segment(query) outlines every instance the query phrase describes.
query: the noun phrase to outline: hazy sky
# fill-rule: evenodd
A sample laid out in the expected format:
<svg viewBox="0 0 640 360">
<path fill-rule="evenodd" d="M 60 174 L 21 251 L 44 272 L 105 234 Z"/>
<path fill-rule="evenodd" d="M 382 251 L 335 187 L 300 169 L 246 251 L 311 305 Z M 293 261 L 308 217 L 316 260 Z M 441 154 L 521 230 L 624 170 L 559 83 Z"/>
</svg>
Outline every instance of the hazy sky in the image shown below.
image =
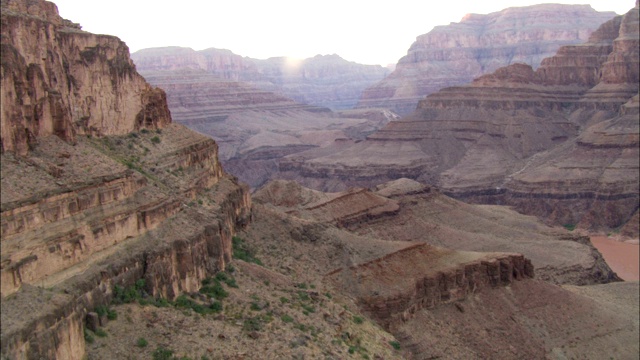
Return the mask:
<svg viewBox="0 0 640 360">
<path fill-rule="evenodd" d="M 402 0 L 383 1 L 367 0 L 218 0 L 53 0 L 58 6 L 61 16 L 82 25 L 84 30 L 95 33 L 115 35 L 127 43 L 131 52 L 150 47 L 181 46 L 199 50 L 212 47 L 228 49 L 239 55 L 262 59 L 275 56 L 287 56 L 302 58 L 335 53 L 348 60 L 366 64 L 395 64 L 406 52 L 417 36 L 428 32 L 435 26 L 458 22 L 467 12 L 484 14 L 515 6 L 525 6 L 541 2 L 533 0 L 502 0 L 480 1 L 442 0 L 438 1 Z M 596 10 L 625 13 L 634 6 L 635 0 L 595 0 L 587 2 Z M 562 3 L 585 4 L 585 1 L 555 1 Z"/>
</svg>

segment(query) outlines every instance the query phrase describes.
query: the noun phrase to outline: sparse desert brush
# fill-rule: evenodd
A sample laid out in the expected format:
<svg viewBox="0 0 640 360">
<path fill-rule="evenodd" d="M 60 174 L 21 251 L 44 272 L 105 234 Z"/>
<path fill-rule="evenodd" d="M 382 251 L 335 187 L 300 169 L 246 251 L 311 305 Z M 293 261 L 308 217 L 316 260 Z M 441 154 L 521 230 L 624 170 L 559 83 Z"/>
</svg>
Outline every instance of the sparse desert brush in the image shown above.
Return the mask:
<svg viewBox="0 0 640 360">
<path fill-rule="evenodd" d="M 141 347 L 146 347 L 148 345 L 148 341 L 145 338 L 141 337 L 139 338 L 138 338 L 136 342 L 136 346 Z"/>
</svg>

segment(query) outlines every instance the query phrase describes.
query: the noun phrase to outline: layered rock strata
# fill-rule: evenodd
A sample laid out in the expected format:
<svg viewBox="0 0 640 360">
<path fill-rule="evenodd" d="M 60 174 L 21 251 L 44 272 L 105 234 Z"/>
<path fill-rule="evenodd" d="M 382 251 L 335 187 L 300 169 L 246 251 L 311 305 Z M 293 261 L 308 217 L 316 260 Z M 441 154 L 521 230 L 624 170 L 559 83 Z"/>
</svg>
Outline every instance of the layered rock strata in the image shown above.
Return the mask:
<svg viewBox="0 0 640 360">
<path fill-rule="evenodd" d="M 394 243 L 405 244 L 425 243 L 462 252 L 494 253 L 505 252 L 523 254 L 536 267 L 536 277 L 553 283 L 584 285 L 620 280 L 604 261 L 601 255 L 590 243 L 587 237 L 570 234 L 566 230 L 547 227 L 536 220 L 500 206 L 483 206 L 466 204 L 448 197 L 435 189 L 409 179 L 400 179 L 378 186 L 375 191 L 364 189 L 351 189 L 343 192 L 326 193 L 306 188 L 292 181 L 273 181 L 256 191 L 253 198 L 256 203 L 267 204 L 290 216 L 303 220 L 336 226 L 358 236 Z M 554 248 L 553 254 L 549 254 L 548 248 Z"/>
<path fill-rule="evenodd" d="M 413 111 L 420 100 L 426 96 L 443 88 L 467 83 L 479 76 L 490 73 L 501 67 L 516 63 L 526 63 L 534 68 L 538 67 L 543 59 L 553 55 L 560 46 L 584 42 L 599 25 L 615 16 L 614 12 L 597 12 L 587 5 L 540 4 L 532 6 L 512 8 L 485 15 L 473 14 L 466 15 L 460 22 L 436 27 L 428 33 L 418 37 L 409 49 L 406 56 L 400 59 L 394 72 L 378 83 L 368 88 L 364 91 L 357 107 L 384 107 L 404 116 Z"/>
<path fill-rule="evenodd" d="M 622 358 L 632 358 L 637 351 L 638 320 L 635 315 L 638 301 L 638 283 L 612 283 L 603 285 L 562 287 L 540 280 L 545 279 L 558 283 L 588 284 L 616 280 L 601 258 L 594 257 L 588 239 L 572 236 L 563 230 L 546 227 L 534 218 L 521 215 L 503 207 L 465 204 L 442 195 L 432 188 L 408 179 L 402 179 L 379 186 L 367 199 L 358 191 L 326 193 L 304 188 L 294 182 L 280 181 L 272 182 L 255 192 L 255 220 L 247 231 L 247 238 L 261 239 L 253 243 L 269 262 L 264 265 L 306 280 L 317 274 L 325 274 L 323 282 L 339 294 L 348 296 L 368 316 L 396 337 L 404 357 L 479 358 L 545 358 L 557 356 L 582 356 L 614 354 Z M 380 216 L 364 217 L 339 228 L 339 220 L 348 209 L 377 208 L 376 196 L 394 200 L 400 209 Z M 342 208 L 331 208 L 337 198 L 342 204 Z"/>
<path fill-rule="evenodd" d="M 2 1 L 2 105 L 2 171 L 1 235 L 2 358 L 82 359 L 85 345 L 83 330 L 86 314 L 98 306 L 110 304 L 116 285 L 126 288 L 143 278 L 149 296 L 173 299 L 181 293 L 197 291 L 204 278 L 225 267 L 231 257 L 231 237 L 249 221 L 251 202 L 247 189 L 224 172 L 218 160 L 218 146 L 213 140 L 171 122 L 164 92 L 151 87 L 136 72 L 125 45 L 115 37 L 95 35 L 80 31 L 78 26 L 60 18 L 54 3 L 31 1 Z M 35 49 L 48 49 L 41 58 Z M 81 115 L 83 124 L 74 120 Z"/>
<path fill-rule="evenodd" d="M 167 56 L 149 64 L 144 60 L 150 61 L 156 57 L 142 58 L 138 66 L 147 80 L 167 91 L 168 102 L 174 120 L 202 133 L 212 136 L 220 145 L 220 156 L 225 168 L 253 187 L 257 187 L 277 175 L 279 159 L 284 156 L 313 148 L 324 147 L 338 141 L 361 139 L 384 125 L 396 116 L 388 111 L 366 110 L 335 113 L 328 109 L 303 104 L 277 94 L 246 84 L 221 77 L 225 74 L 212 74 L 199 68 L 193 69 L 194 65 L 184 57 L 182 62 Z"/>
<path fill-rule="evenodd" d="M 327 275 L 327 281 L 332 282 L 344 292 L 351 294 L 359 301 L 359 305 L 386 329 L 393 332 L 404 322 L 409 321 L 416 312 L 425 309 L 430 309 L 452 302 L 463 300 L 485 287 L 509 286 L 514 280 L 534 277 L 534 270 L 529 260 L 518 254 L 496 254 L 459 252 L 429 246 L 425 244 L 418 244 L 370 262 L 345 269 L 339 269 Z"/>
<path fill-rule="evenodd" d="M 264 60 L 243 57 L 228 50 L 211 48 L 199 51 L 195 51 L 189 48 L 169 47 L 144 49 L 131 55 L 139 70 L 146 78 L 146 73 L 157 71 L 169 72 L 182 69 L 201 70 L 216 77 L 236 82 L 243 82 L 265 91 L 275 92 L 301 103 L 338 110 L 353 108 L 365 88 L 383 79 L 389 72 L 386 68 L 376 65 L 365 65 L 347 61 L 336 55 L 319 55 L 306 59 L 295 59 L 283 57 L 277 57 Z"/>
<path fill-rule="evenodd" d="M 289 156 L 279 163 L 284 178 L 299 180 L 310 186 L 335 191 L 351 186 L 370 186 L 399 177 L 406 177 L 437 185 L 447 194 L 469 201 L 515 205 L 523 212 L 538 215 L 554 224 L 578 224 L 591 229 L 614 229 L 624 225 L 637 210 L 638 194 L 637 112 L 638 75 L 638 17 L 636 7 L 625 15 L 614 18 L 601 26 L 586 44 L 561 47 L 556 56 L 545 59 L 536 71 L 526 64 L 514 64 L 478 78 L 469 85 L 443 89 L 421 101 L 415 112 L 399 121 L 392 122 L 362 142 L 320 151 L 312 150 Z"/>
<path fill-rule="evenodd" d="M 24 155 L 39 137 L 53 134 L 70 141 L 83 134 L 100 135 L 124 134 L 134 129 L 146 128 L 151 129 L 161 128 L 170 121 L 170 114 L 162 91 L 153 88 L 136 72 L 125 43 L 113 36 L 97 35 L 82 31 L 79 26 L 61 18 L 54 3 L 29 2 L 13 0 L 2 0 L 2 45 L 1 80 L 2 88 L 1 135 L 2 151 L 12 150 Z"/>
</svg>

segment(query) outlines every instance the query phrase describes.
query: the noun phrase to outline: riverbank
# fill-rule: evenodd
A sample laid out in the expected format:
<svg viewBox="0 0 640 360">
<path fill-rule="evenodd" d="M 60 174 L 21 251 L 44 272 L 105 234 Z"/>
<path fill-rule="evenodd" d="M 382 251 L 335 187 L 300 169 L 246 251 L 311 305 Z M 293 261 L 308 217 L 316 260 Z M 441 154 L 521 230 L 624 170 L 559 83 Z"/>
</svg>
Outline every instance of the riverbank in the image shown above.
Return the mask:
<svg viewBox="0 0 640 360">
<path fill-rule="evenodd" d="M 618 276 L 626 281 L 631 281 L 640 280 L 640 245 L 636 242 L 624 242 L 602 235 L 590 236 L 591 242 L 602 254 L 605 260 L 612 270 L 616 272 Z"/>
</svg>

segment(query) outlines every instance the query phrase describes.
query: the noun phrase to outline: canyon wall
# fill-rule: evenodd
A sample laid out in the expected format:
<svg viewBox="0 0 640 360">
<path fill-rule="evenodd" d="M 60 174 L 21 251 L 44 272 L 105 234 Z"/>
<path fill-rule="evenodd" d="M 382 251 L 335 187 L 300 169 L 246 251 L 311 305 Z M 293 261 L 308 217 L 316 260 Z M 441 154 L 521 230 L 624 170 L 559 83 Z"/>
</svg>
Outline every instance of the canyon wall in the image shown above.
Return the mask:
<svg viewBox="0 0 640 360">
<path fill-rule="evenodd" d="M 168 47 L 143 49 L 131 55 L 136 64 L 138 71 L 146 77 L 146 73 L 161 71 L 167 72 L 184 69 L 202 70 L 219 78 L 236 82 L 243 82 L 265 91 L 274 92 L 301 103 L 338 110 L 353 108 L 365 88 L 384 78 L 389 72 L 386 68 L 376 65 L 364 65 L 347 61 L 336 55 L 319 55 L 306 59 L 297 59 L 278 57 L 263 60 L 243 57 L 228 50 L 211 48 L 199 51 L 195 51 L 189 48 Z"/>
<path fill-rule="evenodd" d="M 61 18 L 58 14 L 55 4 L 9 0 L 2 0 L 2 60 L 1 64 L 2 108 L 0 112 L 2 151 L 10 150 L 25 154 L 37 137 L 55 134 L 71 142 L 79 134 L 104 135 L 123 134 L 132 130 L 144 128 L 152 129 L 161 128 L 170 121 L 169 111 L 164 100 L 164 93 L 149 86 L 136 71 L 126 45 L 116 37 L 92 34 L 82 31 L 79 26 Z"/>
<path fill-rule="evenodd" d="M 614 12 L 597 12 L 587 5 L 540 4 L 532 6 L 508 8 L 504 10 L 486 15 L 468 14 L 460 22 L 436 27 L 428 33 L 419 36 L 409 49 L 406 56 L 400 59 L 394 72 L 381 81 L 365 90 L 357 107 L 383 107 L 402 115 L 411 113 L 422 98 L 443 88 L 467 83 L 484 74 L 490 73 L 503 66 L 518 63 L 525 63 L 537 69 L 543 59 L 552 55 L 563 45 L 576 44 L 586 41 L 591 33 L 601 24 L 615 16 Z"/>
<path fill-rule="evenodd" d="M 537 70 L 526 64 L 514 64 L 478 78 L 468 85 L 445 88 L 426 97 L 412 114 L 389 124 L 363 141 L 349 146 L 335 146 L 333 151 L 313 149 L 286 157 L 279 163 L 283 177 L 298 180 L 317 189 L 340 190 L 348 186 L 372 186 L 395 178 L 406 177 L 436 185 L 449 195 L 468 201 L 496 204 L 514 205 L 523 212 L 540 216 L 551 224 L 575 224 L 595 230 L 611 231 L 625 225 L 637 210 L 638 196 L 638 125 L 637 121 L 638 67 L 638 11 L 636 7 L 623 16 L 614 17 L 597 29 L 586 43 L 561 47 L 555 56 L 544 59 Z"/>
<path fill-rule="evenodd" d="M 175 121 L 214 138 L 220 145 L 220 158 L 226 168 L 244 182 L 255 188 L 272 178 L 277 172 L 279 160 L 284 156 L 312 148 L 323 147 L 338 141 L 363 138 L 397 117 L 389 111 L 369 110 L 353 110 L 334 112 L 328 109 L 301 103 L 270 91 L 263 90 L 249 83 L 235 81 L 245 75 L 232 70 L 241 68 L 238 56 L 228 52 L 207 51 L 199 52 L 183 48 L 149 49 L 138 52 L 137 67 L 149 82 L 164 89 L 167 93 L 167 101 Z M 212 63 L 206 62 L 213 59 L 219 60 Z M 229 72 L 220 72 L 226 68 Z M 204 57 L 203 52 L 211 57 Z"/>
<path fill-rule="evenodd" d="M 2 81 L 1 256 L 0 263 L 2 307 L 1 353 L 3 358 L 83 359 L 85 353 L 84 326 L 87 313 L 112 301 L 115 285 L 127 288 L 144 279 L 144 290 L 149 296 L 173 299 L 181 293 L 197 291 L 203 279 L 224 268 L 231 258 L 232 236 L 250 221 L 251 202 L 247 188 L 224 172 L 218 158 L 218 145 L 211 139 L 172 122 L 164 92 L 148 84 L 136 71 L 123 42 L 112 36 L 96 35 L 81 31 L 79 25 L 60 18 L 54 3 L 38 0 L 10 1 L 2 0 Z"/>
</svg>

